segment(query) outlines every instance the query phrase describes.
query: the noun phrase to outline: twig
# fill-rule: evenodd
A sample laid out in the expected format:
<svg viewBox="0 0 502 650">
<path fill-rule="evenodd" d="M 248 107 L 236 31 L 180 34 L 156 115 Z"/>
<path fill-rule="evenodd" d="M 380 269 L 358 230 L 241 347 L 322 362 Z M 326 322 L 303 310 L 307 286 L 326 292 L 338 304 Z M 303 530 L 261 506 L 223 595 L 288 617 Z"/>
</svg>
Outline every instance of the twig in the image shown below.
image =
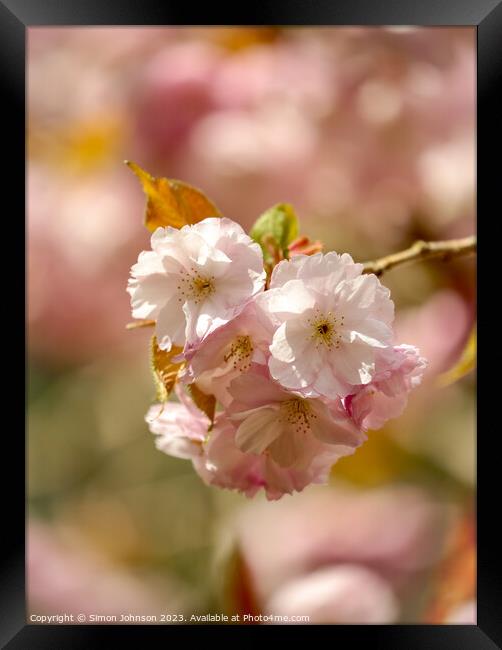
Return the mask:
<svg viewBox="0 0 502 650">
<path fill-rule="evenodd" d="M 156 322 L 155 320 L 137 320 L 139 321 L 134 321 L 127 324 L 126 327 L 127 330 L 139 329 L 140 328 L 151 327 L 155 326 Z"/>
<path fill-rule="evenodd" d="M 386 256 L 376 260 L 364 263 L 364 273 L 373 273 L 378 276 L 391 269 L 397 266 L 410 263 L 421 260 L 436 258 L 440 259 L 444 261 L 463 256 L 469 255 L 475 253 L 477 247 L 476 236 L 471 236 L 466 238 L 434 242 L 417 241 L 409 248 L 403 251 Z"/>
</svg>

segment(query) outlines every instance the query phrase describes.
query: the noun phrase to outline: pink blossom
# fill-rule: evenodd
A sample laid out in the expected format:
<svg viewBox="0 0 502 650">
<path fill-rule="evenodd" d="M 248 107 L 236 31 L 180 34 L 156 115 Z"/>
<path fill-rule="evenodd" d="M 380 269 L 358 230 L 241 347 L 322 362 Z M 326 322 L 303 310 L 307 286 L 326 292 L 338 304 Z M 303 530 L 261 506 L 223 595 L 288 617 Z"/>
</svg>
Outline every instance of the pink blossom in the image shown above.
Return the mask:
<svg viewBox="0 0 502 650">
<path fill-rule="evenodd" d="M 234 439 L 235 433 L 235 427 L 232 422 L 218 415 L 217 421 L 212 430 L 204 449 L 204 456 L 194 461 L 194 468 L 206 484 L 239 491 L 249 498 L 253 497 L 262 487 L 266 490 L 268 498 L 280 498 L 286 490 L 279 477 L 268 471 L 266 459 L 261 457 L 243 453 L 235 445 Z"/>
<path fill-rule="evenodd" d="M 310 483 L 326 483 L 331 467 L 340 457 L 351 454 L 361 439 L 352 431 L 338 432 L 339 444 L 329 444 L 321 442 L 312 435 L 306 435 L 301 449 L 291 447 L 294 452 L 300 451 L 300 458 L 286 466 L 277 462 L 272 454 L 245 453 L 237 447 L 235 440 L 237 425 L 223 412 L 218 412 L 212 429 L 208 418 L 196 408 L 180 388 L 177 393 L 181 403 L 155 404 L 149 410 L 145 418 L 151 431 L 157 436 L 156 447 L 168 455 L 192 460 L 194 468 L 206 484 L 239 491 L 251 498 L 263 487 L 269 501 L 279 499 L 285 494 L 303 490 Z M 264 380 L 252 372 L 241 377 L 253 376 L 252 384 L 256 393 L 257 381 L 262 384 Z M 334 422 L 328 422 L 332 433 L 338 431 Z M 241 385 L 241 390 L 245 391 L 247 386 Z M 284 447 L 288 441 L 284 440 Z"/>
<path fill-rule="evenodd" d="M 301 392 L 305 396 L 343 397 L 351 392 L 351 386 L 370 383 L 375 372 L 375 355 L 378 349 L 387 347 L 394 339 L 391 325 L 394 315 L 394 307 L 389 290 L 382 285 L 374 275 L 361 275 L 363 265 L 354 263 L 350 255 L 331 252 L 324 255 L 320 253 L 312 256 L 299 255 L 290 260 L 279 263 L 273 273 L 269 290 L 259 298 L 258 304 L 277 327 L 270 347 L 271 357 L 269 364 L 271 374 L 284 388 Z"/>
<path fill-rule="evenodd" d="M 401 345 L 382 350 L 376 360 L 376 371 L 373 379 L 369 385 L 359 387 L 357 391 L 344 399 L 344 403 L 355 424 L 364 431 L 381 428 L 387 420 L 398 417 L 403 411 L 407 403 L 409 391 L 421 384 L 423 373 L 427 365 L 426 359 L 420 356 L 417 348 L 407 345 Z"/>
<path fill-rule="evenodd" d="M 179 230 L 169 227 L 156 229 L 151 238 L 152 250 L 140 253 L 137 264 L 133 265 L 127 291 L 131 294 L 132 317 L 156 319 L 156 335 L 161 348 L 169 351 L 173 345 L 184 346 L 186 341 L 192 344 L 227 322 L 239 313 L 250 298 L 263 289 L 265 278 L 261 248 L 243 230 L 240 225 L 226 218 L 208 218 L 196 224 L 184 226 Z"/>
<path fill-rule="evenodd" d="M 194 459 L 194 466 L 197 472 L 207 484 L 241 492 L 248 497 L 253 497 L 262 487 L 268 500 L 277 500 L 286 494 L 300 492 L 310 484 L 323 484 L 327 482 L 331 468 L 340 456 L 351 454 L 355 450 L 350 447 L 317 444 L 309 464 L 297 463 L 288 467 L 281 467 L 270 454 L 243 453 L 235 444 L 236 427 L 233 422 L 219 415 L 214 427 L 204 448 L 204 456 Z"/>
<path fill-rule="evenodd" d="M 207 434 L 210 422 L 206 415 L 196 408 L 193 403 L 185 394 L 182 389 L 177 387 L 176 393 L 181 403 L 153 404 L 146 414 L 145 419 L 149 426 L 150 431 L 156 435 L 155 443 L 157 448 L 167 454 L 176 457 L 186 459 L 194 458 L 202 454 L 202 446 Z"/>
<path fill-rule="evenodd" d="M 229 392 L 233 400 L 228 410 L 229 417 L 238 424 L 235 439 L 236 446 L 243 451 L 254 454 L 268 456 L 281 467 L 308 468 L 317 456 L 329 455 L 333 450 L 338 456 L 350 453 L 363 442 L 364 438 L 350 423 L 340 402 L 333 402 L 328 405 L 319 399 L 308 399 L 287 391 L 271 379 L 265 367 L 254 366 L 250 371 L 236 379 L 230 384 Z"/>
<path fill-rule="evenodd" d="M 220 403 L 226 406 L 232 400 L 227 390 L 231 381 L 250 368 L 251 363 L 266 364 L 269 355 L 268 348 L 272 338 L 273 331 L 268 320 L 264 319 L 261 311 L 256 308 L 256 303 L 252 301 L 247 304 L 239 315 L 207 336 L 196 347 L 186 346 L 184 356 L 188 363 L 180 378 L 186 383 L 197 381 L 198 386 L 206 393 L 214 395 Z"/>
</svg>

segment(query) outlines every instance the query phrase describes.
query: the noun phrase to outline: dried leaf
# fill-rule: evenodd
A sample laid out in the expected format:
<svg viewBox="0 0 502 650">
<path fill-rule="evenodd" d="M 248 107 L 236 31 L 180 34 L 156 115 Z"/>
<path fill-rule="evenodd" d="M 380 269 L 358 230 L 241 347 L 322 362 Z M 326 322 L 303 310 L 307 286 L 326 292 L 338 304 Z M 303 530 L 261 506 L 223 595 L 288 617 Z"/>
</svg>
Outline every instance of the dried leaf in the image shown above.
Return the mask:
<svg viewBox="0 0 502 650">
<path fill-rule="evenodd" d="M 445 387 L 454 383 L 463 377 L 476 367 L 477 338 L 476 331 L 476 327 L 474 327 L 470 335 L 466 345 L 457 363 L 449 370 L 440 375 L 437 379 L 437 385 L 440 387 Z"/>
<path fill-rule="evenodd" d="M 180 228 L 185 225 L 196 223 L 208 217 L 220 217 L 221 213 L 215 205 L 199 190 L 183 182 L 177 180 L 164 178 L 155 178 L 136 164 L 126 160 L 127 166 L 134 172 L 139 179 L 147 198 L 145 218 L 144 224 L 152 233 L 159 227 L 171 226 L 175 228 Z"/>
<path fill-rule="evenodd" d="M 158 345 L 155 334 L 151 339 L 150 358 L 151 368 L 156 388 L 156 397 L 159 402 L 166 402 L 173 389 L 177 379 L 178 374 L 185 362 L 175 363 L 171 359 L 182 352 L 182 348 L 175 346 L 168 352 L 161 350 Z"/>
<path fill-rule="evenodd" d="M 188 387 L 190 393 L 194 403 L 199 409 L 207 415 L 211 422 L 211 425 L 214 421 L 215 410 L 216 404 L 216 400 L 213 395 L 209 395 L 205 393 L 198 387 L 196 383 L 191 383 Z"/>
</svg>

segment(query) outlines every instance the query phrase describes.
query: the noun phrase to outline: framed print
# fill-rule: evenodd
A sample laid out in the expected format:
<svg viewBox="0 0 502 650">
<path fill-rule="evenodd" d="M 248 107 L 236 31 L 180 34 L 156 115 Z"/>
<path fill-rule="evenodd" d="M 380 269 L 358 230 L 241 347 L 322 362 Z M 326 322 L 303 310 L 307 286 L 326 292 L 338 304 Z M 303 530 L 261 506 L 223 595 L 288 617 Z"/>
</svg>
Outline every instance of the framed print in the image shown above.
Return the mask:
<svg viewBox="0 0 502 650">
<path fill-rule="evenodd" d="M 5 324 L 14 312 L 24 315 L 23 327 L 8 329 L 9 395 L 25 395 L 25 437 L 16 418 L 9 429 L 5 494 L 13 515 L 5 516 L 0 609 L 0 640 L 5 648 L 108 648 L 124 640 L 145 645 L 218 627 L 224 635 L 278 633 L 291 626 L 302 637 L 323 625 L 338 643 L 370 643 L 382 648 L 502 648 L 500 559 L 496 546 L 497 468 L 490 468 L 497 428 L 479 425 L 488 391 L 477 391 L 477 333 L 496 321 L 497 269 L 477 283 L 498 241 L 498 167 L 487 160 L 501 143 L 496 90 L 502 78 L 502 7 L 497 0 L 467 3 L 303 3 L 263 8 L 261 17 L 243 7 L 191 14 L 183 7 L 152 2 L 65 3 L 1 0 L 4 135 L 12 142 L 3 158 L 11 203 L 6 248 L 19 268 L 8 273 Z M 478 286 L 493 288 L 490 319 L 479 312 Z M 13 388 L 20 357 L 12 337 L 25 347 L 26 376 Z M 25 240 L 18 228 L 24 186 Z M 478 266 L 478 212 L 483 247 Z M 499 352 L 493 345 L 490 367 L 495 370 Z"/>
</svg>

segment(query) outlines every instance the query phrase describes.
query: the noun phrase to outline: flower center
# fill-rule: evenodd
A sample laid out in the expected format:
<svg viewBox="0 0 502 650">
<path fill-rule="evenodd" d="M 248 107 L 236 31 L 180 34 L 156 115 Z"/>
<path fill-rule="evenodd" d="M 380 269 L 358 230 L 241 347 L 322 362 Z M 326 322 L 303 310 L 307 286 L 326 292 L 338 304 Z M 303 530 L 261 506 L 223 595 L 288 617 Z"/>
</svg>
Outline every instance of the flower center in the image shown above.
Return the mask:
<svg viewBox="0 0 502 650">
<path fill-rule="evenodd" d="M 196 295 L 205 297 L 210 294 L 214 292 L 214 277 L 204 277 L 197 275 L 192 281 L 193 290 Z"/>
<path fill-rule="evenodd" d="M 307 319 L 310 333 L 309 339 L 315 342 L 316 349 L 322 345 L 330 350 L 339 348 L 341 343 L 340 329 L 344 326 L 344 317 L 337 318 L 332 312 L 322 313 L 317 310 L 312 317 Z"/>
<path fill-rule="evenodd" d="M 181 275 L 178 286 L 179 297 L 178 298 L 179 302 L 190 300 L 198 304 L 202 302 L 210 295 L 215 292 L 215 280 L 214 276 L 203 276 L 194 268 L 192 268 L 190 274 L 184 271 L 180 271 Z"/>
<path fill-rule="evenodd" d="M 250 366 L 253 349 L 251 338 L 247 335 L 239 335 L 232 343 L 228 351 L 224 357 L 224 361 L 227 362 L 231 361 L 234 369 L 237 369 L 242 372 L 248 370 Z"/>
<path fill-rule="evenodd" d="M 280 410 L 279 423 L 291 425 L 297 433 L 306 433 L 310 431 L 310 421 L 317 418 L 317 416 L 313 411 L 307 400 L 300 398 L 292 398 L 281 403 Z"/>
</svg>

